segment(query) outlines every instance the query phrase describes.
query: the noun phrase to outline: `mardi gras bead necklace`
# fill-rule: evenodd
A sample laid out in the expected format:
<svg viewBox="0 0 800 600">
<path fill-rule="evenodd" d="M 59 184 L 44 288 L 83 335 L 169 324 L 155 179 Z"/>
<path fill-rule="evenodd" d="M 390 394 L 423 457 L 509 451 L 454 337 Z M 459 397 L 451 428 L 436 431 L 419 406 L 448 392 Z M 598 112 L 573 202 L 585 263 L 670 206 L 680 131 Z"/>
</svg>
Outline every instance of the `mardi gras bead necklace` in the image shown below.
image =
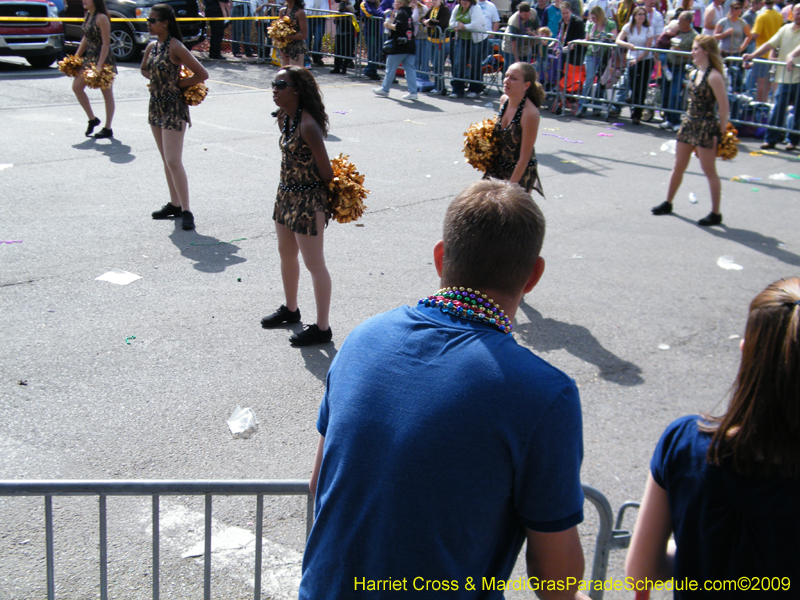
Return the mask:
<svg viewBox="0 0 800 600">
<path fill-rule="evenodd" d="M 457 287 L 459 288 L 450 287 L 441 289 L 435 294 L 419 300 L 417 304 L 437 308 L 443 312 L 448 313 L 460 318 L 485 323 L 498 329 L 503 333 L 510 333 L 513 327 L 510 321 L 497 304 L 485 294 L 471 288 Z"/>
</svg>

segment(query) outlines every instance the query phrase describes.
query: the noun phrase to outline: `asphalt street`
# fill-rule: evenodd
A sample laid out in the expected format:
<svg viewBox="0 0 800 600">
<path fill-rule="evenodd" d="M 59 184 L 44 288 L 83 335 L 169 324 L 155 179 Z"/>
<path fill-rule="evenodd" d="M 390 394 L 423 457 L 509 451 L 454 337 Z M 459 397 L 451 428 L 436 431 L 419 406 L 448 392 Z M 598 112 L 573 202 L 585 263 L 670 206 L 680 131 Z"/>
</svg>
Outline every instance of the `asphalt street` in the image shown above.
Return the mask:
<svg viewBox="0 0 800 600">
<path fill-rule="evenodd" d="M 258 321 L 283 302 L 272 210 L 281 162 L 269 85 L 276 67 L 232 61 L 208 64 L 210 93 L 201 106 L 194 107 L 183 153 L 198 230 L 184 233 L 173 221 L 152 221 L 149 214 L 169 200 L 162 166 L 147 120 L 148 92 L 136 64 L 121 64 L 114 88 L 117 101 L 113 141 L 84 138 L 86 120 L 65 77 L 54 67 L 39 71 L 10 60 L 0 62 L 0 421 L 0 479 L 181 479 L 308 478 L 316 445 L 315 421 L 327 368 L 351 329 L 371 315 L 416 301 L 439 288 L 431 257 L 449 201 L 480 174 L 465 163 L 461 144 L 468 125 L 497 113 L 497 94 L 471 101 L 421 95 L 418 102 L 403 101 L 404 79 L 387 100 L 373 96 L 370 82 L 315 69 L 330 119 L 329 155 L 347 154 L 366 177 L 368 210 L 358 224 L 331 224 L 325 232 L 326 255 L 333 282 L 332 344 L 305 349 L 289 347 L 289 329 L 263 330 Z M 666 424 L 682 414 L 720 411 L 735 374 L 748 302 L 770 282 L 800 272 L 797 220 L 800 180 L 772 175 L 800 173 L 800 160 L 788 154 L 750 155 L 759 141 L 744 139 L 737 159 L 717 164 L 723 183 L 723 226 L 701 229 L 695 222 L 710 211 L 707 184 L 694 158 L 676 199 L 674 216 L 653 217 L 649 209 L 663 200 L 674 156 L 661 147 L 675 137 L 652 124 L 632 126 L 626 116 L 618 127 L 600 120 L 559 117 L 543 111 L 536 148 L 546 198 L 538 200 L 548 220 L 545 275 L 517 312 L 516 340 L 575 378 L 582 396 L 585 452 L 582 480 L 604 492 L 614 508 L 641 497 L 652 451 Z M 0 504 L 0 600 L 44 596 L 42 499 L 2 498 Z M 94 598 L 98 594 L 96 500 L 56 499 L 56 572 L 61 598 Z M 109 499 L 110 593 L 116 598 L 147 598 L 150 585 L 148 499 Z M 191 549 L 202 537 L 202 500 L 178 497 L 165 503 L 162 597 L 201 597 L 202 564 Z M 270 541 L 268 597 L 289 599 L 295 593 L 303 542 L 305 504 L 299 497 L 267 501 L 264 536 Z M 237 498 L 215 504 L 216 528 L 232 545 L 215 553 L 214 598 L 252 597 L 248 560 L 256 506 Z M 259 430 L 247 439 L 233 438 L 225 423 L 237 405 L 253 409 Z M 314 308 L 310 277 L 302 272 L 299 301 L 305 322 L 313 322 Z M 582 534 L 590 573 L 596 517 L 588 504 Z M 114 268 L 141 276 L 126 286 L 95 280 Z M 621 578 L 624 552 L 614 552 L 608 577 Z M 100 92 L 89 92 L 98 116 L 103 114 Z M 755 183 L 732 182 L 737 174 L 762 178 Z M 607 592 L 606 598 L 630 598 L 631 593 Z"/>
</svg>

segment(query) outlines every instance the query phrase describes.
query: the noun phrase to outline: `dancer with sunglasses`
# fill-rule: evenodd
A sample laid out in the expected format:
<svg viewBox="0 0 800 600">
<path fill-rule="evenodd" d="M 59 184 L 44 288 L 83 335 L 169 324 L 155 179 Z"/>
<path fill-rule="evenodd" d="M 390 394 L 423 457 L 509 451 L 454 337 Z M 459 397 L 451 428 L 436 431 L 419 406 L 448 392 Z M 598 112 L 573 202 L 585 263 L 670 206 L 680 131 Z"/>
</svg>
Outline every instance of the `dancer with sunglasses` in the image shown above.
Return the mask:
<svg viewBox="0 0 800 600">
<path fill-rule="evenodd" d="M 83 69 L 90 69 L 94 64 L 99 71 L 106 64 L 110 65 L 114 73 L 117 73 L 114 57 L 110 50 L 110 32 L 111 28 L 109 15 L 106 7 L 105 0 L 83 0 L 83 7 L 86 11 L 86 16 L 82 27 L 83 35 L 75 57 L 83 57 Z M 73 91 L 79 103 L 84 110 L 88 118 L 88 124 L 86 132 L 87 137 L 92 136 L 93 131 L 102 121 L 94 115 L 90 101 L 85 91 L 86 84 L 83 74 L 78 74 L 73 81 Z M 105 125 L 100 132 L 94 135 L 95 138 L 110 138 L 114 136 L 111 126 L 115 109 L 115 104 L 112 86 L 101 90 L 104 99 L 106 119 Z"/>
<path fill-rule="evenodd" d="M 207 71 L 182 43 L 182 37 L 172 7 L 165 4 L 158 4 L 152 7 L 148 21 L 149 33 L 157 39 L 149 44 L 145 51 L 141 66 L 142 75 L 149 80 L 150 98 L 148 120 L 162 158 L 170 195 L 170 202 L 151 215 L 153 219 L 166 219 L 172 217 L 181 217 L 183 230 L 192 230 L 196 227 L 189 203 L 188 181 L 182 161 L 183 144 L 186 127 L 191 125 L 188 107 L 182 95 L 182 89 L 204 82 L 208 77 Z M 180 72 L 182 64 L 194 73 L 191 77 L 181 79 Z"/>
<path fill-rule="evenodd" d="M 263 328 L 274 328 L 286 323 L 298 323 L 301 318 L 297 297 L 300 271 L 298 254 L 302 254 L 303 261 L 312 278 L 317 314 L 316 322 L 290 337 L 293 346 L 305 346 L 330 342 L 333 338 L 329 322 L 329 313 L 331 294 L 331 279 L 326 266 L 323 249 L 323 236 L 330 214 L 327 185 L 333 178 L 333 171 L 324 143 L 329 124 L 319 88 L 312 74 L 305 68 L 290 65 L 279 71 L 272 84 L 274 102 L 279 108 L 277 116 L 281 131 L 280 146 L 282 154 L 281 175 L 273 215 L 277 235 L 285 302 L 275 312 L 260 321 Z"/>
</svg>

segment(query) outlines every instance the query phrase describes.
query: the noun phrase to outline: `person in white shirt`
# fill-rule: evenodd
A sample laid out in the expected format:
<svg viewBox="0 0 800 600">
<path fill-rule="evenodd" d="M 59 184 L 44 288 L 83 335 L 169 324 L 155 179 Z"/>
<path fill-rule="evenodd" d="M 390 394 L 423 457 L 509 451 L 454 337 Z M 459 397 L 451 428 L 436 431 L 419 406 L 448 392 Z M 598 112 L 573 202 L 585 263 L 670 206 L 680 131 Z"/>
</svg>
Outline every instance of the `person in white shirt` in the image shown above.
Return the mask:
<svg viewBox="0 0 800 600">
<path fill-rule="evenodd" d="M 615 16 L 615 3 L 611 0 L 590 0 L 585 6 L 585 15 L 587 18 L 594 6 L 600 6 L 605 13 L 608 20 L 614 20 Z"/>
</svg>

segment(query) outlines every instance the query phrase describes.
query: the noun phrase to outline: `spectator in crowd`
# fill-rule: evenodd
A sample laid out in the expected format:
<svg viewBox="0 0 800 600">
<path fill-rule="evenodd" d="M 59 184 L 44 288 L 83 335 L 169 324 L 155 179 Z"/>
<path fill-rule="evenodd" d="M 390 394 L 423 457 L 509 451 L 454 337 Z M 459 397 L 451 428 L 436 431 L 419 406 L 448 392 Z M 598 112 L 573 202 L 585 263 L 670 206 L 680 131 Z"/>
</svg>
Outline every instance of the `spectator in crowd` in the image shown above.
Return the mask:
<svg viewBox="0 0 800 600">
<path fill-rule="evenodd" d="M 797 4 L 797 0 L 792 0 L 785 3 L 783 7 L 780 12 L 784 22 L 788 22 L 792 20 L 792 13 L 794 5 Z"/>
<path fill-rule="evenodd" d="M 413 31 L 414 27 L 412 9 L 410 5 L 411 0 L 394 0 L 395 9 L 386 14 L 384 26 L 390 32 L 389 40 L 394 40 L 394 47 L 386 53 L 386 70 L 383 85 L 372 90 L 378 96 L 388 96 L 393 81 L 398 67 L 403 65 L 408 86 L 408 93 L 402 97 L 407 100 L 414 100 L 418 99 L 416 72 L 416 46 Z"/>
<path fill-rule="evenodd" d="M 592 10 L 595 6 L 599 6 L 604 12 L 607 20 L 614 20 L 615 8 L 616 3 L 611 0 L 590 0 L 585 6 L 587 17 L 589 19 L 592 12 Z"/>
<path fill-rule="evenodd" d="M 660 128 L 677 131 L 680 125 L 683 102 L 685 67 L 691 61 L 691 57 L 679 54 L 669 53 L 667 57 L 667 67 L 663 70 L 662 81 L 662 106 L 665 110 L 665 118 Z M 693 27 L 693 11 L 685 10 L 679 14 L 678 18 L 670 23 L 660 37 L 658 47 L 675 51 L 690 53 L 697 33 Z"/>
<path fill-rule="evenodd" d="M 245 56 L 250 57 L 256 56 L 251 45 L 253 21 L 249 20 L 232 20 L 233 38 L 231 46 L 233 55 L 237 57 L 242 55 L 240 51 L 243 48 Z M 252 17 L 256 11 L 255 0 L 233 1 L 233 3 L 231 17 L 237 18 Z"/>
<path fill-rule="evenodd" d="M 800 69 L 794 67 L 794 50 L 800 47 L 800 4 L 795 4 L 793 12 L 793 22 L 784 25 L 779 30 L 769 41 L 758 48 L 755 53 L 747 54 L 742 58 L 746 61 L 750 61 L 771 51 L 775 51 L 779 54 L 777 60 L 785 64 L 777 67 L 775 80 L 778 84 L 774 105 L 770 114 L 768 124 L 773 127 L 782 128 L 786 126 L 786 113 L 789 104 L 793 104 L 796 112 L 800 103 Z M 785 142 L 785 132 L 774 129 L 768 129 L 762 149 L 774 149 L 777 143 Z M 800 135 L 796 133 L 789 133 L 786 151 L 795 151 L 800 141 Z"/>
<path fill-rule="evenodd" d="M 419 91 L 427 92 L 433 89 L 433 85 L 430 81 L 430 67 L 429 63 L 430 59 L 430 50 L 427 41 L 427 30 L 421 24 L 427 9 L 422 0 L 411 0 L 412 16 L 414 27 L 414 32 L 416 51 L 415 63 L 418 86 Z"/>
<path fill-rule="evenodd" d="M 583 574 L 583 557 L 577 525 L 582 520 L 583 502 L 579 471 L 583 456 L 579 392 L 571 379 L 520 345 L 508 333 L 523 295 L 533 290 L 543 273 L 544 261 L 539 255 L 544 233 L 544 217 L 532 198 L 518 184 L 488 179 L 470 184 L 449 206 L 445 216 L 443 238 L 432 251 L 441 289 L 412 307 L 404 306 L 372 318 L 353 329 L 331 364 L 316 426 L 320 434 L 310 485 L 316 517 L 305 549 L 299 600 L 352 598 L 376 583 L 390 580 L 407 588 L 372 596 L 414 596 L 413 585 L 435 580 L 438 591 L 423 595 L 442 597 L 503 596 L 503 591 L 481 589 L 482 582 L 507 582 L 525 540 L 528 575 L 538 580 L 565 582 L 563 592 L 538 591 L 539 598 L 587 598 L 576 590 Z"/>
<path fill-rule="evenodd" d="M 647 10 L 642 6 L 638 6 L 633 9 L 630 22 L 621 29 L 616 41 L 617 45 L 628 50 L 628 79 L 631 90 L 631 102 L 634 106 L 631 109 L 632 124 L 639 124 L 643 110 L 641 106 L 644 102 L 654 65 L 651 51 L 635 48 L 652 48 L 654 43 L 653 30 L 650 26 L 647 17 Z"/>
<path fill-rule="evenodd" d="M 713 0 L 706 8 L 704 12 L 702 34 L 711 36 L 715 35 L 716 26 L 719 21 L 724 18 L 724 0 Z"/>
<path fill-rule="evenodd" d="M 622 0 L 618 5 L 617 10 L 615 15 L 617 24 L 618 31 L 621 31 L 624 26 L 630 21 L 631 13 L 633 8 L 636 4 L 634 0 Z"/>
<path fill-rule="evenodd" d="M 477 97 L 482 87 L 478 82 L 482 79 L 481 68 L 480 45 L 485 35 L 483 12 L 477 4 L 477 0 L 460 0 L 458 7 L 451 12 L 450 23 L 450 28 L 454 30 L 455 46 L 452 87 L 454 96 L 458 98 L 464 98 L 465 80 L 469 80 L 468 85 L 468 91 L 469 97 Z"/>
<path fill-rule="evenodd" d="M 366 44 L 368 62 L 363 73 L 367 78 L 377 81 L 380 77 L 377 72 L 378 64 L 381 60 L 381 52 L 383 36 L 383 10 L 380 8 L 378 0 L 362 0 L 360 4 L 361 17 L 362 21 L 362 31 Z"/>
<path fill-rule="evenodd" d="M 298 323 L 302 319 L 298 304 L 298 290 L 300 271 L 298 255 L 302 255 L 303 261 L 311 275 L 317 313 L 316 322 L 290 337 L 290 343 L 295 346 L 306 346 L 330 342 L 332 338 L 329 315 L 332 286 L 324 255 L 324 232 L 330 216 L 330 208 L 327 185 L 333 178 L 333 171 L 324 143 L 328 130 L 329 122 L 318 86 L 310 71 L 302 67 L 291 66 L 279 70 L 272 83 L 274 103 L 279 107 L 277 119 L 281 134 L 279 144 L 282 154 L 280 179 L 273 214 L 275 224 L 285 302 L 275 312 L 261 319 L 262 328 L 275 328 L 287 323 Z"/>
<path fill-rule="evenodd" d="M 558 34 L 559 43 L 562 49 L 566 50 L 566 55 L 565 64 L 569 64 L 577 67 L 583 65 L 584 55 L 584 46 L 579 44 L 573 44 L 573 42 L 585 39 L 585 27 L 582 19 L 572 11 L 572 6 L 568 3 L 562 3 L 561 8 L 562 17 L 560 30 Z"/>
<path fill-rule="evenodd" d="M 330 8 L 329 4 L 329 0 L 310 0 L 307 9 L 307 15 L 310 16 L 308 27 L 308 38 L 307 42 L 309 53 L 314 64 L 318 66 L 324 66 L 322 48 L 323 37 L 325 33 L 326 19 L 323 17 Z"/>
<path fill-rule="evenodd" d="M 224 15 L 223 10 L 223 5 L 227 3 L 222 0 L 206 0 L 204 3 L 205 16 L 210 18 L 209 25 L 210 30 L 209 49 L 209 58 L 213 60 L 223 60 L 221 50 L 225 27 L 223 19 Z"/>
<path fill-rule="evenodd" d="M 550 0 L 537 0 L 536 4 L 533 8 L 537 15 L 540 26 L 546 26 L 546 14 L 547 10 L 550 5 Z"/>
<path fill-rule="evenodd" d="M 666 215 L 672 212 L 672 202 L 681 184 L 684 172 L 688 166 L 692 153 L 696 152 L 709 184 L 712 207 L 711 212 L 697 223 L 701 226 L 719 225 L 723 219 L 720 211 L 721 185 L 716 169 L 717 148 L 720 137 L 726 130 L 729 114 L 729 106 L 722 59 L 715 39 L 711 36 L 700 35 L 695 38 L 692 49 L 692 57 L 697 69 L 690 74 L 688 107 L 677 134 L 676 154 L 675 163 L 671 174 L 666 201 L 652 209 L 653 215 Z"/>
<path fill-rule="evenodd" d="M 444 77 L 444 67 L 450 45 L 449 28 L 450 10 L 442 0 L 433 0 L 430 9 L 423 19 L 423 23 L 427 28 L 428 42 L 431 48 L 432 66 L 435 81 L 435 85 L 432 94 L 448 95 Z"/>
<path fill-rule="evenodd" d="M 287 36 L 289 43 L 280 50 L 281 62 L 281 66 L 298 66 L 302 67 L 304 64 L 304 58 L 307 51 L 308 22 L 304 8 L 304 0 L 286 0 L 286 5 L 279 10 L 279 17 L 288 16 L 296 33 Z"/>
<path fill-rule="evenodd" d="M 658 39 L 664 29 L 665 25 L 664 17 L 656 7 L 656 0 L 644 0 L 644 5 L 647 12 L 647 19 L 653 30 L 654 39 Z"/>
<path fill-rule="evenodd" d="M 353 23 L 355 12 L 354 8 L 349 0 L 340 0 L 338 10 L 341 15 L 347 15 L 335 18 L 336 33 L 335 37 L 334 54 L 334 69 L 330 72 L 333 74 L 341 74 L 345 75 L 348 67 L 354 67 L 355 48 L 356 42 L 355 29 Z"/>
<path fill-rule="evenodd" d="M 507 67 L 517 62 L 530 62 L 532 57 L 533 41 L 521 36 L 534 37 L 539 26 L 538 14 L 532 10 L 529 2 L 523 2 L 518 5 L 518 10 L 509 18 L 506 33 L 511 35 L 502 37 L 502 50 L 505 62 Z"/>
<path fill-rule="evenodd" d="M 604 69 L 608 54 L 608 49 L 594 44 L 599 42 L 606 43 L 615 41 L 617 34 L 615 21 L 608 19 L 605 11 L 601 6 L 596 5 L 589 11 L 589 24 L 587 29 L 586 40 L 594 43 L 586 51 L 585 65 L 586 71 L 586 81 L 582 92 L 583 96 L 598 98 L 603 97 L 603 87 L 600 82 L 600 77 Z M 583 117 L 586 113 L 586 99 L 580 98 L 578 117 Z M 595 76 L 597 76 L 596 92 L 592 94 Z"/>
<path fill-rule="evenodd" d="M 783 25 L 783 19 L 780 13 L 774 9 L 774 0 L 764 0 L 765 8 L 756 18 L 752 33 L 757 49 L 759 49 L 775 36 Z M 752 68 L 754 78 L 756 79 L 757 91 L 756 99 L 760 102 L 766 102 L 769 96 L 769 78 L 771 66 L 767 63 L 755 63 Z M 771 47 L 761 55 L 768 59 L 772 58 Z M 767 52 L 771 55 L 764 56 Z"/>
<path fill-rule="evenodd" d="M 545 15 L 545 19 L 541 21 L 542 27 L 547 27 L 554 35 L 558 32 L 560 28 L 562 16 L 561 12 L 562 0 L 553 0 L 551 4 L 547 8 Z"/>
<path fill-rule="evenodd" d="M 626 561 L 626 574 L 638 583 L 675 579 L 675 600 L 697 597 L 703 593 L 689 591 L 677 582 L 761 581 L 779 574 L 786 583 L 800 578 L 800 562 L 792 550 L 800 534 L 797 499 L 800 494 L 800 368 L 800 279 L 793 277 L 774 282 L 751 301 L 741 352 L 741 361 L 726 412 L 718 417 L 707 415 L 683 416 L 669 425 L 656 446 Z M 774 591 L 750 592 L 764 596 L 787 594 L 772 587 Z"/>
<path fill-rule="evenodd" d="M 718 22 L 715 31 L 715 37 L 718 41 L 723 59 L 730 57 L 740 57 L 744 51 L 751 33 L 749 26 L 741 17 L 743 6 L 741 0 L 734 0 L 731 4 L 728 16 Z M 742 92 L 743 76 L 742 62 L 731 62 L 727 64 L 729 84 L 734 93 Z"/>
<path fill-rule="evenodd" d="M 625 70 L 622 77 L 617 84 L 617 91 L 616 100 L 617 104 L 610 107 L 609 112 L 609 117 L 615 117 L 619 115 L 621 110 L 621 105 L 627 103 L 629 94 L 629 84 L 627 70 Z M 635 0 L 622 0 L 618 3 L 615 15 L 618 31 L 621 32 L 623 28 L 631 19 L 631 14 L 633 9 L 636 5 Z"/>
</svg>

